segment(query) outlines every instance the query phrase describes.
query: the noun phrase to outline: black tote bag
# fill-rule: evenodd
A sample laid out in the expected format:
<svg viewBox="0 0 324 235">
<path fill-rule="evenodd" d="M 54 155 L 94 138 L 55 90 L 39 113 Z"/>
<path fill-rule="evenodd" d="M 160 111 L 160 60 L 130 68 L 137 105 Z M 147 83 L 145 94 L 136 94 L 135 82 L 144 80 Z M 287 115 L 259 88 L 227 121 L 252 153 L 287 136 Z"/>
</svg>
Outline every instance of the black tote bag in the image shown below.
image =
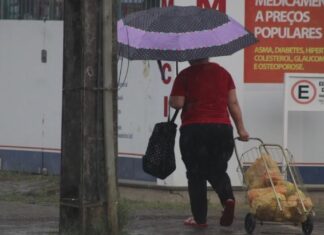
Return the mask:
<svg viewBox="0 0 324 235">
<path fill-rule="evenodd" d="M 157 178 L 164 179 L 172 173 L 176 168 L 175 156 L 174 149 L 177 126 L 174 121 L 179 111 L 177 109 L 170 121 L 170 115 L 167 122 L 162 122 L 155 124 L 153 131 L 149 139 L 148 145 L 144 157 L 143 155 L 142 163 L 144 172 L 145 172 Z"/>
</svg>

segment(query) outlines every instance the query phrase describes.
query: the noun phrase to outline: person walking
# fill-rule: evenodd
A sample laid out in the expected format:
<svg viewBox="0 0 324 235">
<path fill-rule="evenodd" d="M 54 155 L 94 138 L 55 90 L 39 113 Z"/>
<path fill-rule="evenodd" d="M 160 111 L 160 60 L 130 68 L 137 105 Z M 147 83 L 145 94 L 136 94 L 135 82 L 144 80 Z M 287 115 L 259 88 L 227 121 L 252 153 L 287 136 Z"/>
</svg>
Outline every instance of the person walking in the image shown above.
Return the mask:
<svg viewBox="0 0 324 235">
<path fill-rule="evenodd" d="M 234 144 L 233 129 L 230 117 L 232 117 L 241 141 L 248 141 L 249 135 L 244 126 L 241 109 L 236 95 L 235 84 L 229 72 L 219 65 L 211 62 L 210 63 L 208 58 L 189 61 L 190 66 L 179 73 L 174 82 L 170 96 L 170 106 L 176 109 L 182 109 L 181 118 L 182 123 L 180 129 L 180 149 L 183 161 L 185 165 L 191 209 L 193 216 L 184 221 L 185 225 L 197 227 L 207 227 L 207 180 L 217 194 L 224 209 L 220 221 L 220 226 L 230 226 L 234 220 L 235 200 L 230 179 L 227 173 L 228 162 L 232 155 L 234 148 Z"/>
</svg>

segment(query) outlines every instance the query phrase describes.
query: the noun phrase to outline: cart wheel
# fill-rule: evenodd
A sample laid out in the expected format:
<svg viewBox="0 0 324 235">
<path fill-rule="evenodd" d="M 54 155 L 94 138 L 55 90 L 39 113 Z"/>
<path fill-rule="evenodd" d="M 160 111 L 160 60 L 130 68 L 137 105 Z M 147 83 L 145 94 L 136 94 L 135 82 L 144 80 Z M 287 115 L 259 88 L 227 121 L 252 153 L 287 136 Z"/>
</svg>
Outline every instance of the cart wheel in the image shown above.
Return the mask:
<svg viewBox="0 0 324 235">
<path fill-rule="evenodd" d="M 311 215 L 308 216 L 306 221 L 302 223 L 302 229 L 305 235 L 310 235 L 312 233 L 314 225 L 313 223 L 313 219 Z"/>
<path fill-rule="evenodd" d="M 248 213 L 245 218 L 245 229 L 248 234 L 252 234 L 256 226 L 256 219 L 254 215 L 250 213 Z"/>
</svg>

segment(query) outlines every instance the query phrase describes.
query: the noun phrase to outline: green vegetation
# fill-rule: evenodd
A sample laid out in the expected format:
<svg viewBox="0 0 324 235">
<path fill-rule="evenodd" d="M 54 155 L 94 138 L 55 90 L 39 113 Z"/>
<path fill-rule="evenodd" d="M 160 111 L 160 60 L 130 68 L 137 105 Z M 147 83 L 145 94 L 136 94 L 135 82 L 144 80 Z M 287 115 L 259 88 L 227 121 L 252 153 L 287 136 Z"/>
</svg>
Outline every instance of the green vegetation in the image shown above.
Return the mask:
<svg viewBox="0 0 324 235">
<path fill-rule="evenodd" d="M 50 176 L 30 174 L 14 172 L 4 171 L 0 171 L 0 184 L 2 189 L 0 192 L 0 201 L 17 201 L 26 203 L 41 204 L 50 204 L 59 205 L 59 176 Z"/>
</svg>

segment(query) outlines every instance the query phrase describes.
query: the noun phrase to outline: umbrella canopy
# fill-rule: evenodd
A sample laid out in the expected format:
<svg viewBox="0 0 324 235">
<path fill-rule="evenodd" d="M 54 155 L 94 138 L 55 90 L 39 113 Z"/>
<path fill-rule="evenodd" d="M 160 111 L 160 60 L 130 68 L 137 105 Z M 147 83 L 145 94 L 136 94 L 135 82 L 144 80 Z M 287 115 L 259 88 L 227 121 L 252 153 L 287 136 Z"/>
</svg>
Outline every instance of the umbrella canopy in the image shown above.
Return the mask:
<svg viewBox="0 0 324 235">
<path fill-rule="evenodd" d="M 178 61 L 184 61 L 203 58 L 230 55 L 239 50 L 257 42 L 253 34 L 246 30 L 243 26 L 227 15 L 214 9 L 204 9 L 193 6 L 182 7 L 180 6 L 173 6 L 162 8 L 153 8 L 146 10 L 133 13 L 118 21 L 117 26 L 118 50 L 120 55 L 132 60 L 155 60 Z"/>
</svg>

